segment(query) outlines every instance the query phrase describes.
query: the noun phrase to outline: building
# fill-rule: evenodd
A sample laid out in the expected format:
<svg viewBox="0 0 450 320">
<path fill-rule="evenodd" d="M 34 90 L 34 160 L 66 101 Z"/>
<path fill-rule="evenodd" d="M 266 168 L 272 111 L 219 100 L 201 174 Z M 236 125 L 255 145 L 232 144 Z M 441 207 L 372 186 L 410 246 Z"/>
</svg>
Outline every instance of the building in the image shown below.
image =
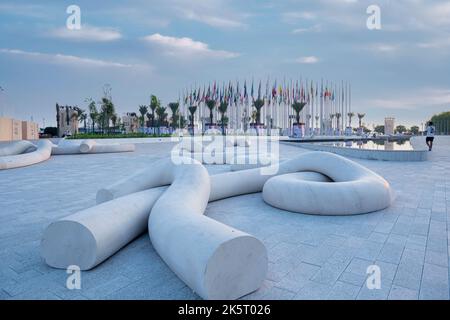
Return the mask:
<svg viewBox="0 0 450 320">
<path fill-rule="evenodd" d="M 39 139 L 39 126 L 37 123 L 29 121 L 23 121 L 4 117 L 0 117 L 0 141 L 5 141 L 28 140 L 35 140 Z"/>
<path fill-rule="evenodd" d="M 22 130 L 22 139 L 27 140 L 32 140 L 39 139 L 39 126 L 37 123 L 26 121 L 22 121 L 22 126 L 21 124 Z"/>
<path fill-rule="evenodd" d="M 125 133 L 137 133 L 139 128 L 139 120 L 137 114 L 133 112 L 129 113 L 127 113 L 122 116 L 122 120 L 123 126 L 125 130 Z"/>
<path fill-rule="evenodd" d="M 387 135 L 393 135 L 395 130 L 395 118 L 385 118 L 385 124 L 384 133 Z"/>
<path fill-rule="evenodd" d="M 56 110 L 57 114 L 56 118 L 57 122 L 58 136 L 61 137 L 73 135 L 78 133 L 78 111 L 75 107 L 67 106 L 60 106 L 56 103 Z"/>
</svg>

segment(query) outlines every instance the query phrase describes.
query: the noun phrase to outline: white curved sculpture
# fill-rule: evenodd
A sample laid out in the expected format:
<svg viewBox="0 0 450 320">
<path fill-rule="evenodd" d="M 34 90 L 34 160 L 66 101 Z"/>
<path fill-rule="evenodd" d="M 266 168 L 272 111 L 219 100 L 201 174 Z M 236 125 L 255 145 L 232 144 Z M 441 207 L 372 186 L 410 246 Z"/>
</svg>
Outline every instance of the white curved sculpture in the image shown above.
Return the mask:
<svg viewBox="0 0 450 320">
<path fill-rule="evenodd" d="M 36 150 L 36 146 L 32 143 L 28 141 L 24 140 L 20 140 L 22 141 L 17 141 L 10 143 L 5 146 L 0 147 L 0 157 L 21 154 Z"/>
<path fill-rule="evenodd" d="M 52 143 L 47 140 L 42 140 L 38 142 L 36 150 L 32 152 L 1 157 L 0 158 L 0 170 L 7 169 L 17 168 L 32 165 L 37 163 L 42 162 L 50 158 L 52 147 Z"/>
<path fill-rule="evenodd" d="M 69 141 L 64 139 L 57 145 L 53 145 L 52 152 L 53 155 L 85 154 L 106 153 L 133 152 L 135 149 L 135 144 L 103 144 L 97 143 L 93 140 L 73 141 Z"/>
<path fill-rule="evenodd" d="M 90 269 L 111 255 L 135 237 L 142 233 L 145 228 L 143 221 L 151 211 L 148 226 L 150 237 L 156 250 L 173 271 L 195 291 L 205 299 L 236 299 L 259 288 L 267 271 L 267 254 L 264 245 L 257 239 L 245 233 L 227 226 L 203 215 L 204 211 L 209 200 L 210 188 L 209 176 L 205 168 L 199 163 L 187 165 L 175 165 L 169 160 L 163 160 L 152 166 L 152 170 L 146 172 L 146 186 L 172 185 L 165 191 L 160 188 L 134 193 L 126 197 L 107 202 L 52 223 L 45 231 L 41 244 L 41 253 L 47 263 L 53 267 L 64 268 L 71 264 L 79 265 L 82 270 Z M 139 188 L 143 188 L 142 181 L 133 177 L 126 181 L 134 184 Z M 97 197 L 101 198 L 109 195 L 99 190 Z"/>
<path fill-rule="evenodd" d="M 47 264 L 53 267 L 65 269 L 70 265 L 78 265 L 81 270 L 89 270 L 102 262 L 132 240 L 143 233 L 146 229 L 150 210 L 156 201 L 167 188 L 155 188 L 131 194 L 123 198 L 111 201 L 92 207 L 69 216 L 50 224 L 45 231 L 41 243 L 41 254 Z"/>
<path fill-rule="evenodd" d="M 109 187 L 99 190 L 97 194 L 97 206 L 52 223 L 45 232 L 42 242 L 42 255 L 49 265 L 63 269 L 72 264 L 80 265 L 83 270 L 90 269 L 107 258 L 145 230 L 147 218 L 151 210 L 149 221 L 149 232 L 153 245 L 164 260 L 179 277 L 204 298 L 235 298 L 255 290 L 266 272 L 267 262 L 264 247 L 257 239 L 203 216 L 207 202 L 265 190 L 267 202 L 276 205 L 274 198 L 290 200 L 279 189 L 272 191 L 272 198 L 267 196 L 272 188 L 271 181 L 279 178 L 268 175 L 261 175 L 259 168 L 237 172 L 229 172 L 208 177 L 205 168 L 198 163 L 190 165 L 175 165 L 168 159 L 153 163 L 151 168 L 144 170 Z M 314 184 L 325 185 L 322 194 L 321 189 L 313 186 L 314 196 L 321 196 L 318 202 L 335 201 L 332 193 L 336 192 L 345 198 L 339 201 L 348 205 L 348 209 L 338 205 L 334 209 L 328 206 L 321 207 L 324 211 L 316 212 L 317 205 L 304 209 L 306 213 L 329 214 L 355 214 L 375 211 L 389 206 L 392 200 L 389 184 L 381 177 L 354 162 L 333 154 L 312 151 L 280 164 L 278 174 L 294 181 L 290 191 L 294 190 L 296 197 L 304 192 L 311 196 L 305 189 Z M 245 260 L 246 254 L 253 255 L 252 260 Z M 235 260 L 246 261 L 247 268 Z M 232 282 L 235 276 L 242 285 Z M 171 185 L 167 190 L 158 186 Z M 296 173 L 300 171 L 317 171 Z"/>
<path fill-rule="evenodd" d="M 328 181 L 312 181 L 290 174 L 279 176 L 271 179 L 264 184 L 263 193 L 263 199 L 272 206 L 285 210 L 310 214 L 327 215 L 349 215 L 367 213 L 383 209 L 391 205 L 392 197 L 388 182 L 372 171 L 346 158 L 329 153 L 313 152 L 303 159 L 298 171 L 309 171 L 318 172 L 331 179 L 332 183 Z"/>
</svg>

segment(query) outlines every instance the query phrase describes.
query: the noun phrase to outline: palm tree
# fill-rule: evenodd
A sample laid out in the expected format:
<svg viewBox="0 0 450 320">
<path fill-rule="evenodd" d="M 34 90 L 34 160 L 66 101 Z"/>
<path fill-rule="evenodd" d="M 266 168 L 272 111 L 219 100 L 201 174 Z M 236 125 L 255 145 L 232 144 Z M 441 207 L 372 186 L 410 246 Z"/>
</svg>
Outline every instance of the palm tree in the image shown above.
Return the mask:
<svg viewBox="0 0 450 320">
<path fill-rule="evenodd" d="M 115 131 L 117 122 L 118 121 L 118 117 L 117 114 L 113 113 L 115 114 L 111 115 L 111 120 L 113 128 L 114 132 Z"/>
<path fill-rule="evenodd" d="M 88 108 L 89 110 L 89 116 L 91 120 L 92 124 L 92 133 L 94 133 L 95 129 L 95 124 L 98 119 L 99 115 L 98 111 L 97 110 L 95 101 L 94 101 L 90 98 L 91 99 L 87 99 L 86 102 L 89 102 Z"/>
<path fill-rule="evenodd" d="M 148 120 L 147 123 L 146 127 L 147 126 L 148 128 L 148 123 L 152 121 L 153 117 L 151 113 L 147 113 L 146 116 Z"/>
<path fill-rule="evenodd" d="M 365 116 L 365 113 L 358 113 L 357 116 L 359 120 L 359 128 L 362 128 L 362 120 Z"/>
<path fill-rule="evenodd" d="M 308 103 L 304 102 L 295 101 L 292 105 L 292 107 L 294 110 L 296 114 L 296 124 L 300 124 L 300 114 L 303 109 L 306 105 Z"/>
<path fill-rule="evenodd" d="M 177 119 L 178 119 L 177 115 L 179 107 L 179 102 L 172 102 L 174 103 L 169 103 L 169 105 L 168 105 L 172 113 L 172 120 L 171 118 L 172 127 L 174 130 L 177 126 Z"/>
<path fill-rule="evenodd" d="M 221 115 L 221 119 L 222 133 L 224 135 L 226 134 L 225 129 L 225 113 L 227 112 L 228 104 L 228 103 L 224 101 L 225 102 L 221 102 L 218 108 L 219 111 Z"/>
<path fill-rule="evenodd" d="M 258 126 L 260 124 L 261 110 L 265 103 L 263 99 L 256 99 L 253 103 L 254 108 L 255 106 L 256 112 L 256 125 Z"/>
<path fill-rule="evenodd" d="M 111 118 L 114 113 L 115 115 L 115 107 L 113 103 L 110 98 L 104 96 L 101 100 L 101 110 L 103 127 L 104 129 L 106 124 L 107 133 L 108 131 L 109 133 L 109 123 Z"/>
<path fill-rule="evenodd" d="M 337 120 L 337 128 L 339 131 L 340 127 L 340 119 L 342 115 L 341 113 L 336 113 L 335 116 Z"/>
<path fill-rule="evenodd" d="M 354 112 L 348 112 L 347 115 L 349 119 L 349 127 L 351 127 L 352 118 L 356 115 L 355 114 Z"/>
<path fill-rule="evenodd" d="M 197 110 L 197 106 L 190 106 L 188 109 L 190 114 L 189 119 L 191 128 L 192 127 L 194 126 L 194 121 L 195 117 L 194 117 Z"/>
<path fill-rule="evenodd" d="M 140 105 L 139 108 L 139 113 L 141 114 L 140 119 L 141 127 L 144 127 L 145 121 L 145 115 L 146 115 L 148 111 L 148 107 L 145 105 Z"/>
<path fill-rule="evenodd" d="M 317 114 L 315 117 L 316 129 L 318 127 L 318 123 L 320 118 Z"/>
<path fill-rule="evenodd" d="M 331 128 L 332 130 L 334 126 L 334 122 L 335 114 L 330 114 L 331 126 L 333 127 Z"/>
<path fill-rule="evenodd" d="M 168 115 L 165 111 L 166 111 L 166 107 L 163 107 L 159 106 L 155 111 L 158 117 L 158 126 L 160 127 L 164 125 L 166 121 L 166 119 Z"/>
<path fill-rule="evenodd" d="M 152 113 L 151 126 L 154 127 L 155 114 L 155 110 L 159 107 L 160 107 L 160 101 L 155 95 L 151 95 L 150 110 L 151 108 Z"/>
<path fill-rule="evenodd" d="M 207 99 L 205 102 L 210 112 L 210 117 L 209 115 L 210 121 L 210 126 L 214 125 L 213 124 L 213 112 L 216 105 L 216 101 L 211 99 Z"/>
<path fill-rule="evenodd" d="M 87 129 L 86 126 L 86 121 L 88 117 L 86 113 L 84 112 L 80 115 L 79 120 L 81 122 L 83 122 L 84 130 L 85 134 Z"/>
</svg>

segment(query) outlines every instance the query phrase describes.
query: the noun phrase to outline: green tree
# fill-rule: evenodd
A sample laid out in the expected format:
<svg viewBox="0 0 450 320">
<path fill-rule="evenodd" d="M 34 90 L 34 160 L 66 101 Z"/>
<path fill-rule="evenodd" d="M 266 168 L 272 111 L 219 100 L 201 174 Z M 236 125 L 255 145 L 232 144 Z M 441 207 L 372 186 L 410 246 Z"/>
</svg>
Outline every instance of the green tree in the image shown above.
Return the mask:
<svg viewBox="0 0 450 320">
<path fill-rule="evenodd" d="M 151 125 L 153 128 L 154 126 L 155 115 L 155 111 L 159 106 L 160 108 L 161 103 L 159 99 L 154 95 L 151 95 L 150 108 L 152 112 Z"/>
<path fill-rule="evenodd" d="M 190 125 L 192 128 L 194 125 L 195 114 L 197 110 L 197 106 L 191 106 L 188 108 L 190 115 L 189 117 Z"/>
<path fill-rule="evenodd" d="M 171 121 L 172 127 L 173 129 L 177 128 L 179 124 L 178 121 L 182 119 L 178 116 L 179 104 L 179 102 L 173 102 L 168 104 L 170 111 L 171 109 L 172 115 Z"/>
<path fill-rule="evenodd" d="M 106 127 L 107 132 L 109 133 L 110 127 L 110 121 L 113 114 L 115 114 L 115 107 L 110 97 L 109 97 L 104 96 L 101 100 L 101 111 L 102 117 L 103 131 Z"/>
<path fill-rule="evenodd" d="M 353 112 L 348 112 L 347 114 L 349 121 L 349 127 L 351 127 L 352 119 L 355 115 L 355 113 Z"/>
<path fill-rule="evenodd" d="M 117 113 L 116 115 L 115 113 L 111 115 L 111 120 L 113 127 L 113 131 L 115 131 L 117 123 L 118 123 L 118 120 L 120 120 L 117 115 Z"/>
<path fill-rule="evenodd" d="M 144 127 L 145 123 L 145 115 L 146 115 L 148 111 L 148 107 L 145 105 L 140 105 L 139 108 L 140 117 L 139 118 L 141 126 L 142 127 Z"/>
<path fill-rule="evenodd" d="M 155 111 L 158 118 L 158 126 L 161 127 L 166 125 L 166 120 L 168 115 L 166 112 L 166 107 L 159 106 Z"/>
<path fill-rule="evenodd" d="M 365 113 L 358 113 L 357 115 L 359 122 L 359 126 L 361 129 L 362 125 L 362 120 L 365 116 Z"/>
<path fill-rule="evenodd" d="M 221 120 L 222 134 L 225 135 L 226 135 L 225 128 L 225 117 L 226 119 L 225 115 L 227 111 L 228 107 L 228 103 L 224 101 L 225 102 L 221 102 L 218 108 L 219 113 L 220 111 L 221 116 Z"/>
<path fill-rule="evenodd" d="M 296 115 L 296 123 L 299 124 L 300 122 L 300 114 L 302 110 L 303 110 L 307 103 L 306 102 L 302 102 L 296 101 L 292 104 L 292 107 Z"/>
<path fill-rule="evenodd" d="M 340 113 L 336 113 L 335 115 L 337 123 L 337 129 L 340 129 L 340 119 L 342 116 L 342 114 Z"/>
<path fill-rule="evenodd" d="M 384 134 L 385 130 L 385 126 L 383 125 L 377 125 L 374 129 L 374 131 L 380 134 Z"/>
<path fill-rule="evenodd" d="M 396 133 L 400 133 L 401 134 L 407 131 L 406 127 L 403 125 L 398 125 L 397 127 L 396 125 L 395 131 Z"/>
<path fill-rule="evenodd" d="M 263 99 L 256 99 L 253 103 L 254 108 L 255 106 L 256 112 L 256 120 L 255 118 L 256 125 L 260 125 L 261 123 L 261 110 L 265 103 Z"/>
<path fill-rule="evenodd" d="M 446 111 L 448 112 L 444 112 L 434 115 L 431 119 L 431 120 L 436 128 L 436 132 L 439 134 L 449 134 L 450 132 L 450 111 Z"/>
<path fill-rule="evenodd" d="M 212 99 L 207 99 L 205 102 L 210 112 L 210 117 L 209 115 L 210 121 L 210 125 L 213 125 L 213 112 L 216 105 L 216 101 Z"/>
<path fill-rule="evenodd" d="M 412 126 L 410 129 L 411 133 L 414 135 L 418 135 L 420 130 L 421 129 L 417 126 Z"/>
<path fill-rule="evenodd" d="M 95 129 L 95 124 L 98 120 L 99 116 L 99 113 L 98 113 L 95 101 L 91 98 L 90 99 L 86 99 L 86 102 L 89 102 L 88 108 L 89 110 L 89 116 L 91 120 L 92 126 L 92 133 L 94 133 Z"/>
</svg>

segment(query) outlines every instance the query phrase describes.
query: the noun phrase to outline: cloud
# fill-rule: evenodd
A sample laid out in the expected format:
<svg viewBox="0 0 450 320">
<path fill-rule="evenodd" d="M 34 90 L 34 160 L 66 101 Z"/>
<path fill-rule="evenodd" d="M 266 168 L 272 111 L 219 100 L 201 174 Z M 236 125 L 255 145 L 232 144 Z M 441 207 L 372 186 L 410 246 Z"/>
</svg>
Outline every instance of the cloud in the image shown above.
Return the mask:
<svg viewBox="0 0 450 320">
<path fill-rule="evenodd" d="M 46 16 L 45 11 L 45 10 L 42 6 L 33 4 L 29 4 L 7 3 L 0 3 L 0 14 L 14 15 L 21 16 L 25 16 L 35 18 L 42 18 Z"/>
<path fill-rule="evenodd" d="M 317 24 L 312 26 L 303 28 L 297 28 L 292 31 L 293 34 L 300 34 L 312 32 L 320 32 L 322 30 L 321 25 Z"/>
<path fill-rule="evenodd" d="M 282 16 L 282 21 L 289 24 L 295 24 L 301 21 L 308 20 L 313 20 L 317 17 L 315 13 L 307 11 L 290 11 L 292 12 L 288 12 L 282 13 L 281 18 Z"/>
<path fill-rule="evenodd" d="M 159 47 L 163 50 L 165 54 L 181 58 L 206 58 L 229 59 L 239 57 L 238 53 L 221 50 L 214 50 L 210 48 L 208 44 L 198 41 L 194 41 L 193 39 L 186 37 L 179 38 L 175 37 L 166 36 L 156 33 L 143 38 L 144 41 Z"/>
<path fill-rule="evenodd" d="M 97 59 L 85 58 L 72 55 L 58 54 L 52 54 L 36 52 L 25 51 L 17 49 L 6 49 L 2 48 L 4 49 L 0 49 L 0 53 L 23 57 L 29 59 L 34 59 L 46 63 L 67 65 L 76 66 L 112 68 L 148 68 L 148 65 L 143 65 L 127 64 Z"/>
<path fill-rule="evenodd" d="M 427 49 L 440 49 L 450 47 L 450 36 L 446 38 L 441 38 L 419 43 L 416 45 L 420 48 Z"/>
<path fill-rule="evenodd" d="M 398 44 L 390 44 L 382 43 L 379 43 L 375 44 L 369 45 L 368 50 L 380 53 L 391 53 L 396 51 L 400 49 L 400 45 Z"/>
<path fill-rule="evenodd" d="M 296 63 L 305 64 L 314 64 L 319 62 L 319 59 L 315 56 L 303 56 L 305 57 L 301 57 L 294 59 L 295 64 Z"/>
<path fill-rule="evenodd" d="M 425 88 L 417 90 L 395 95 L 395 97 L 371 99 L 363 102 L 363 104 L 371 107 L 385 109 L 415 110 L 417 110 L 425 107 L 442 106 L 446 106 L 450 104 L 450 89 L 434 88 Z"/>
<path fill-rule="evenodd" d="M 64 27 L 50 31 L 50 36 L 63 39 L 78 41 L 86 41 L 105 42 L 118 40 L 122 38 L 122 34 L 118 30 L 111 28 L 104 28 L 86 25 L 82 25 L 80 30 L 70 30 Z"/>
<path fill-rule="evenodd" d="M 224 28 L 238 28 L 246 26 L 245 24 L 235 19 L 218 16 L 206 14 L 198 13 L 191 9 L 180 9 L 181 16 L 186 19 L 194 21 L 203 23 L 213 27 Z"/>
<path fill-rule="evenodd" d="M 170 3 L 172 2 L 171 11 L 175 11 L 179 18 L 199 22 L 214 27 L 223 29 L 232 28 L 239 28 L 246 27 L 246 24 L 241 21 L 245 15 L 241 10 L 237 11 L 229 5 L 230 1 L 218 0 L 210 0 L 206 1 L 202 0 L 172 0 Z"/>
</svg>

